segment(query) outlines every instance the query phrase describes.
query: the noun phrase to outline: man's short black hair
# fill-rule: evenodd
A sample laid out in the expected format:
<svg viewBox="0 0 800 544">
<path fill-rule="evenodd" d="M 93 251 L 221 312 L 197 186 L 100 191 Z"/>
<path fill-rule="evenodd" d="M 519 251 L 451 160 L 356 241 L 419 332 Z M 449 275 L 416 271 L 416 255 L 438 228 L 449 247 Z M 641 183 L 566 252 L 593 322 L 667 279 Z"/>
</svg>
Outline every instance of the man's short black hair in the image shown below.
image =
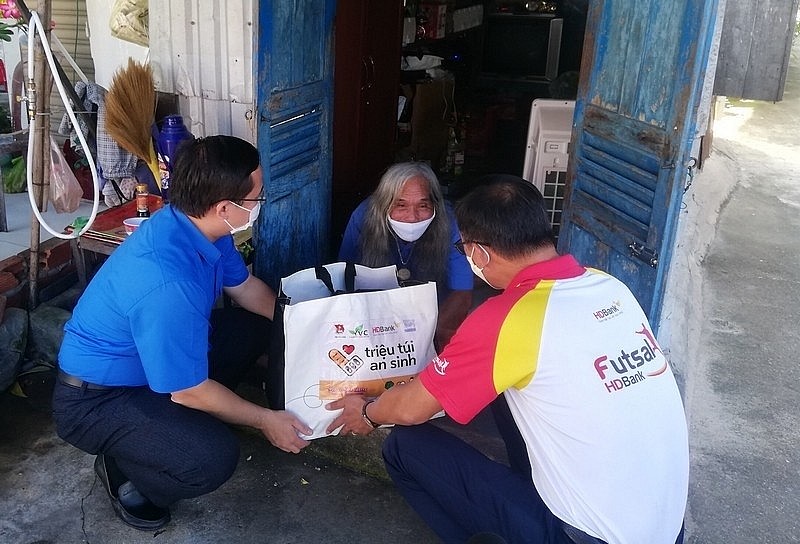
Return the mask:
<svg viewBox="0 0 800 544">
<path fill-rule="evenodd" d="M 483 177 L 481 183 L 457 203 L 455 209 L 458 225 L 463 237 L 463 242 L 481 242 L 489 246 L 500 255 L 510 258 L 523 256 L 543 247 L 555 245 L 552 228 L 546 212 L 543 196 L 534 185 L 517 176 L 505 174 L 496 174 Z"/>
<path fill-rule="evenodd" d="M 185 141 L 179 146 L 170 179 L 170 201 L 173 206 L 190 216 L 201 217 L 216 203 L 225 200 L 237 202 L 246 197 L 253 187 L 250 175 L 259 167 L 259 155 L 257 149 L 249 142 L 233 136 L 217 135 Z"/>
</svg>

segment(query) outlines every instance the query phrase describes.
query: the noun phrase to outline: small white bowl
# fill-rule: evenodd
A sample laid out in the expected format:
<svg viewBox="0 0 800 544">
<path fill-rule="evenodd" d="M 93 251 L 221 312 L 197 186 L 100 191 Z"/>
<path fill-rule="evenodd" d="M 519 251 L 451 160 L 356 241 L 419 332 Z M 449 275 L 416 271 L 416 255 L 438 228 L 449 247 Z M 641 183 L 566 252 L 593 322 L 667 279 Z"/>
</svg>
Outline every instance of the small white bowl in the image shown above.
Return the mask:
<svg viewBox="0 0 800 544">
<path fill-rule="evenodd" d="M 141 224 L 149 218 L 147 217 L 135 217 L 133 218 L 128 218 L 123 221 L 124 228 L 127 235 L 131 235 Z"/>
</svg>

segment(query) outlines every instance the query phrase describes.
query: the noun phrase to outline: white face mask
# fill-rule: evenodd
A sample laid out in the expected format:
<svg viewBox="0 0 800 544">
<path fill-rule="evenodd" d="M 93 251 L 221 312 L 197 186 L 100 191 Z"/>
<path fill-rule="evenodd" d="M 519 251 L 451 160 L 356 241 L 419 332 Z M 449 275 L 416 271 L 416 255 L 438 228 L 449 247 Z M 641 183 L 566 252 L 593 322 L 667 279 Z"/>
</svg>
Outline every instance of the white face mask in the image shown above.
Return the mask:
<svg viewBox="0 0 800 544">
<path fill-rule="evenodd" d="M 488 281 L 484 275 L 483 271 L 490 261 L 490 254 L 479 244 L 473 244 L 473 248 L 469 255 L 466 255 L 466 258 L 473 272 L 477 276 L 482 280 L 488 285 L 494 289 L 499 290 L 499 288 L 494 286 Z M 483 267 L 479 268 L 474 262 L 472 258 L 476 246 L 481 248 L 487 259 L 487 263 Z"/>
<path fill-rule="evenodd" d="M 249 212 L 249 216 L 248 221 L 244 224 L 238 227 L 233 227 L 226 219 L 224 220 L 227 225 L 230 229 L 230 233 L 233 234 L 243 231 L 252 226 L 256 220 L 260 212 L 261 202 L 256 202 L 255 206 L 251 209 L 247 209 L 246 207 L 239 205 L 234 202 L 230 201 L 233 205 L 239 208 Z"/>
<path fill-rule="evenodd" d="M 407 242 L 413 242 L 419 239 L 424 233 L 432 222 L 435 217 L 435 209 L 433 215 L 428 219 L 413 223 L 407 223 L 394 220 L 387 214 L 387 218 L 392 230 L 396 233 L 398 237 Z"/>
</svg>

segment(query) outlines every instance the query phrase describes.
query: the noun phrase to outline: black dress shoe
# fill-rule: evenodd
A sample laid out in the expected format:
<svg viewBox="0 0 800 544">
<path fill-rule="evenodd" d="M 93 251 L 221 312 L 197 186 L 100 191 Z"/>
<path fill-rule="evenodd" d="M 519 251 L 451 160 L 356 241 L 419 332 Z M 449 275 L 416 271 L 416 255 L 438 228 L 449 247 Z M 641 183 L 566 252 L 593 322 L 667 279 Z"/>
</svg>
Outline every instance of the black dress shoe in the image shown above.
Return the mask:
<svg viewBox="0 0 800 544">
<path fill-rule="evenodd" d="M 167 524 L 170 520 L 170 513 L 168 509 L 161 508 L 155 505 L 142 495 L 117 467 L 112 458 L 101 454 L 96 457 L 94 465 L 95 472 L 103 483 L 108 494 L 115 512 L 125 523 L 139 530 L 156 530 Z"/>
</svg>

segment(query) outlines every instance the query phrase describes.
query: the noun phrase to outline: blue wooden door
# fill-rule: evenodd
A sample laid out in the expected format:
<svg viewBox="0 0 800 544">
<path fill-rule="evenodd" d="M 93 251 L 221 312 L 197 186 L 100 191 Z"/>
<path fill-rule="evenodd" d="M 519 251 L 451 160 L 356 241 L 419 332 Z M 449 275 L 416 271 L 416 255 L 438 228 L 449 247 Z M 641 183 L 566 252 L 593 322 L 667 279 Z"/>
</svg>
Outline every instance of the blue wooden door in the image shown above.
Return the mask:
<svg viewBox="0 0 800 544">
<path fill-rule="evenodd" d="M 259 2 L 258 55 L 258 144 L 264 176 L 265 202 L 254 231 L 256 254 L 254 266 L 256 275 L 276 288 L 280 278 L 300 269 L 320 264 L 327 260 L 331 194 L 331 158 L 330 147 L 332 91 L 332 31 L 335 0 L 275 0 Z"/>
<path fill-rule="evenodd" d="M 590 3 L 580 85 L 572 137 L 573 145 L 567 183 L 563 222 L 559 239 L 559 250 L 573 253 L 583 264 L 606 270 L 628 284 L 656 326 L 667 273 L 695 127 L 695 119 L 717 12 L 717 0 L 598 0 Z"/>
</svg>

